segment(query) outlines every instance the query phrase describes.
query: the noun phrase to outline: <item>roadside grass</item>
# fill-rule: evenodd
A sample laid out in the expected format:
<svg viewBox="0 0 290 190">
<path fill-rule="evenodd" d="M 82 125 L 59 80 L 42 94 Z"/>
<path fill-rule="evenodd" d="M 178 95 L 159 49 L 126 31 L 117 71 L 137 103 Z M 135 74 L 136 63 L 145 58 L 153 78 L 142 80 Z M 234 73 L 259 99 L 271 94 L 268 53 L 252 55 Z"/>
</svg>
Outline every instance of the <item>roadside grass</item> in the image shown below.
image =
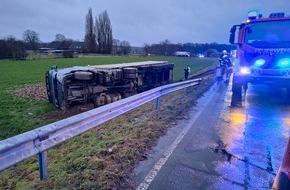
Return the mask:
<svg viewBox="0 0 290 190">
<path fill-rule="evenodd" d="M 130 189 L 134 186 L 128 177 L 133 168 L 139 161 L 147 158 L 146 151 L 152 147 L 160 136 L 165 134 L 167 129 L 174 126 L 175 120 L 178 118 L 187 117 L 186 114 L 190 108 L 195 104 L 198 97 L 210 87 L 212 78 L 209 78 L 197 87 L 192 87 L 166 95 L 161 98 L 161 109 L 155 110 L 155 101 L 150 102 L 113 120 L 107 122 L 93 130 L 87 132 L 48 151 L 48 163 L 49 179 L 44 181 L 39 181 L 38 162 L 36 157 L 31 158 L 0 173 L 0 189 Z M 44 120 L 46 115 L 63 112 L 57 110 L 46 101 L 37 101 L 26 98 L 20 98 L 12 96 L 10 92 L 24 84 L 44 83 L 44 74 L 50 67 L 56 63 L 61 67 L 67 67 L 76 65 L 103 64 L 149 60 L 167 60 L 175 63 L 175 81 L 183 79 L 183 70 L 188 63 L 191 67 L 192 73 L 213 64 L 214 60 L 187 58 L 163 57 L 151 57 L 147 58 L 141 57 L 94 57 L 92 58 L 86 58 L 22 61 L 0 61 L 1 72 L 0 79 L 0 124 L 1 136 L 0 140 L 41 126 L 51 121 Z"/>
</svg>

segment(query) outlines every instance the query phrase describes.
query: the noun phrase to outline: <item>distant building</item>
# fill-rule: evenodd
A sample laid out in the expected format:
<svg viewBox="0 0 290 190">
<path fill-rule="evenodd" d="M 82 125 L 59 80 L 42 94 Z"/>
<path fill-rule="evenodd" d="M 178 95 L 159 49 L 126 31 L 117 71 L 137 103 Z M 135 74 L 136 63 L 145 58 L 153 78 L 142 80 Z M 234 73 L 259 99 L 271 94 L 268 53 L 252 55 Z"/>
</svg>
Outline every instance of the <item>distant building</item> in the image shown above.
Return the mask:
<svg viewBox="0 0 290 190">
<path fill-rule="evenodd" d="M 180 57 L 190 57 L 190 52 L 181 51 L 177 51 L 177 53 L 176 51 L 174 55 Z"/>
<path fill-rule="evenodd" d="M 51 48 L 48 48 L 42 47 L 44 48 L 39 48 L 38 51 L 40 53 L 48 53 L 52 51 L 53 50 L 55 49 Z"/>
<path fill-rule="evenodd" d="M 42 44 L 42 47 L 38 49 L 38 52 L 41 53 L 54 53 L 67 52 L 69 51 L 77 53 L 82 53 L 86 52 L 86 47 L 85 42 L 81 42 L 77 41 L 68 42 L 62 41 L 64 42 L 53 41 L 53 42 Z"/>
<path fill-rule="evenodd" d="M 86 52 L 87 47 L 86 46 L 85 42 L 81 42 L 75 41 L 77 42 L 73 42 L 70 46 L 69 49 L 73 51 L 78 53 L 82 53 Z"/>
</svg>

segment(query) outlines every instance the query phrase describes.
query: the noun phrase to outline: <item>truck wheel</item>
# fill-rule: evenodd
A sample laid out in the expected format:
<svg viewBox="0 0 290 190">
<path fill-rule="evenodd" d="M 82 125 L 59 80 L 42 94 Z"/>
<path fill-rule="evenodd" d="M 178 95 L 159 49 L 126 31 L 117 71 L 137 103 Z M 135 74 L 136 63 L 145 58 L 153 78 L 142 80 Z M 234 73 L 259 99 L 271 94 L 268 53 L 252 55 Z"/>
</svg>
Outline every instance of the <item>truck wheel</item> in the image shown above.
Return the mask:
<svg viewBox="0 0 290 190">
<path fill-rule="evenodd" d="M 78 71 L 74 73 L 74 78 L 80 80 L 92 80 L 93 78 L 93 73 L 90 72 Z"/>
<path fill-rule="evenodd" d="M 233 107 L 241 107 L 242 105 L 242 85 L 241 83 L 233 82 L 232 90 L 232 94 L 231 105 Z"/>
<path fill-rule="evenodd" d="M 113 102 L 112 99 L 111 95 L 107 94 L 105 97 L 105 100 L 106 104 L 112 103 Z"/>
<path fill-rule="evenodd" d="M 106 103 L 106 94 L 105 93 L 101 93 L 99 96 L 95 97 L 94 102 L 94 106 L 95 108 L 101 106 L 105 105 Z"/>
</svg>

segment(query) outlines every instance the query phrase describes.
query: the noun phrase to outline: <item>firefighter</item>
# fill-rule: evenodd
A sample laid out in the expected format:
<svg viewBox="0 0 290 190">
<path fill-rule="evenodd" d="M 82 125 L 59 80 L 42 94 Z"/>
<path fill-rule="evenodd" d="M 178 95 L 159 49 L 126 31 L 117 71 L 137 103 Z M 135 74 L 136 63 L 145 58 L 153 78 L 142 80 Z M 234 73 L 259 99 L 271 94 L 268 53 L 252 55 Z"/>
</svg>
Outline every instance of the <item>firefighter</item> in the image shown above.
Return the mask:
<svg viewBox="0 0 290 190">
<path fill-rule="evenodd" d="M 184 76 L 185 80 L 188 80 L 189 72 L 190 74 L 190 68 L 188 64 L 187 66 L 184 70 Z"/>
<path fill-rule="evenodd" d="M 228 82 L 229 80 L 229 78 L 233 70 L 233 66 L 231 61 L 228 55 L 226 50 L 224 50 L 223 49 L 222 54 L 220 57 L 220 65 L 222 68 L 222 76 L 226 75 L 225 76 L 225 82 Z"/>
</svg>

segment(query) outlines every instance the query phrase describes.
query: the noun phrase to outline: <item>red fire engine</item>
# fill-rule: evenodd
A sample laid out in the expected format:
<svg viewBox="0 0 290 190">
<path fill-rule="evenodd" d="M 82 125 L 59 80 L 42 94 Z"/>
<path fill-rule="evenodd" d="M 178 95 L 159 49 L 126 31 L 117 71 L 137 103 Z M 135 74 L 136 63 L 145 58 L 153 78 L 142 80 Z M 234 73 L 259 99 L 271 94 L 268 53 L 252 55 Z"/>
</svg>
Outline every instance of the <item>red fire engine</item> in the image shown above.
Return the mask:
<svg viewBox="0 0 290 190">
<path fill-rule="evenodd" d="M 246 92 L 248 83 L 254 84 L 265 84 L 280 88 L 285 88 L 289 98 L 290 96 L 290 16 L 287 16 L 283 13 L 273 13 L 268 17 L 266 18 L 254 11 L 248 13 L 248 19 L 246 22 L 239 25 L 235 25 L 231 28 L 230 39 L 230 44 L 237 44 L 237 49 L 236 56 L 234 60 L 233 85 L 232 88 L 232 97 L 231 106 L 242 106 L 242 92 Z M 236 31 L 238 32 L 236 42 L 235 39 Z"/>
</svg>

